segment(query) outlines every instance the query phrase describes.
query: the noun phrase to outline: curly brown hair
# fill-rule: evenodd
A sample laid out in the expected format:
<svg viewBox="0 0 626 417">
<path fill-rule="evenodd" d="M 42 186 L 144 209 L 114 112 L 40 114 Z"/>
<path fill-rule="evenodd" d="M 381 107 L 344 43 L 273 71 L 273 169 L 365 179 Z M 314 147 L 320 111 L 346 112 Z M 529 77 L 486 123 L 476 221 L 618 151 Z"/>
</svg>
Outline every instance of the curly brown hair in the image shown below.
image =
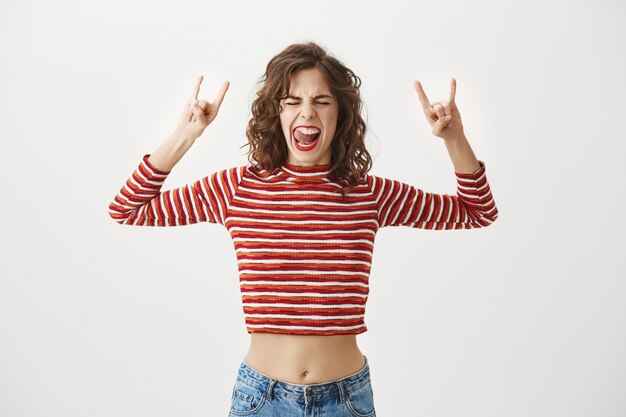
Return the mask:
<svg viewBox="0 0 626 417">
<path fill-rule="evenodd" d="M 248 143 L 242 146 L 249 146 L 248 159 L 251 164 L 271 172 L 281 165 L 288 158 L 288 150 L 280 123 L 281 100 L 286 99 L 289 92 L 291 76 L 301 70 L 313 68 L 319 68 L 323 73 L 333 95 L 338 100 L 339 110 L 336 132 L 331 145 L 331 166 L 329 179 L 345 184 L 340 190 L 343 198 L 372 167 L 372 159 L 366 148 L 364 140 L 367 127 L 361 115 L 362 103 L 359 88 L 362 80 L 336 58 L 328 54 L 324 49 L 314 42 L 291 44 L 270 60 L 263 75 L 257 83 L 261 85 L 252 104 L 252 117 L 249 121 L 246 131 Z"/>
</svg>

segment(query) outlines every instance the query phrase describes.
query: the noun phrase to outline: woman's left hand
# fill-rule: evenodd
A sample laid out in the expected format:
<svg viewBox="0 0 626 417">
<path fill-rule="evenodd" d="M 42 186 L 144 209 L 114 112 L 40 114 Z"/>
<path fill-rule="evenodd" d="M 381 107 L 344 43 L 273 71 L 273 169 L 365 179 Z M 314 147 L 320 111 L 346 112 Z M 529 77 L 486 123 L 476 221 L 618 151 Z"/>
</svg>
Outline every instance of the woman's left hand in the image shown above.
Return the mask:
<svg viewBox="0 0 626 417">
<path fill-rule="evenodd" d="M 449 101 L 435 102 L 431 103 L 425 93 L 419 81 L 415 80 L 414 85 L 427 120 L 432 127 L 432 134 L 445 140 L 456 140 L 464 137 L 463 127 L 460 114 L 455 102 L 456 80 L 452 77 Z"/>
</svg>

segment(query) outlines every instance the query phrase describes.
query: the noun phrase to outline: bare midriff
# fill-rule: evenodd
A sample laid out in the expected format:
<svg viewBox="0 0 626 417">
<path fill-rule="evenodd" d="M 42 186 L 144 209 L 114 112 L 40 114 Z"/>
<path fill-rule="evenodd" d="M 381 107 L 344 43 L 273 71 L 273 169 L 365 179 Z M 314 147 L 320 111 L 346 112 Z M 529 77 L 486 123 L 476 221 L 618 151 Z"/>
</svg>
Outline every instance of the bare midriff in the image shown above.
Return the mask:
<svg viewBox="0 0 626 417">
<path fill-rule="evenodd" d="M 365 359 L 356 342 L 356 335 L 306 336 L 253 332 L 251 336 L 251 344 L 245 358 L 246 363 L 251 367 L 261 373 L 280 381 L 302 385 L 323 383 L 333 381 L 355 373 L 365 366 Z"/>
</svg>

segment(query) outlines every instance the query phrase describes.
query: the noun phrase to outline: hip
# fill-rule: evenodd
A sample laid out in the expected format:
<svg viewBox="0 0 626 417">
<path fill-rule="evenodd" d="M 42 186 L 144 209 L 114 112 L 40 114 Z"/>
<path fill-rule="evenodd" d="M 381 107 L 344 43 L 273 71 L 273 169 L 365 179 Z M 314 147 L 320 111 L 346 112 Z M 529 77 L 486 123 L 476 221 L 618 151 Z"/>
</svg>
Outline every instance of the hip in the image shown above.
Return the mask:
<svg viewBox="0 0 626 417">
<path fill-rule="evenodd" d="M 367 357 L 363 355 L 364 364 L 362 368 L 352 374 L 323 383 L 303 384 L 290 383 L 267 375 L 250 366 L 245 359 L 241 362 L 232 392 L 230 412 L 228 417 L 241 416 L 268 417 L 277 416 L 298 416 L 331 415 L 338 417 L 375 417 L 373 390 L 370 378 L 370 372 Z"/>
</svg>

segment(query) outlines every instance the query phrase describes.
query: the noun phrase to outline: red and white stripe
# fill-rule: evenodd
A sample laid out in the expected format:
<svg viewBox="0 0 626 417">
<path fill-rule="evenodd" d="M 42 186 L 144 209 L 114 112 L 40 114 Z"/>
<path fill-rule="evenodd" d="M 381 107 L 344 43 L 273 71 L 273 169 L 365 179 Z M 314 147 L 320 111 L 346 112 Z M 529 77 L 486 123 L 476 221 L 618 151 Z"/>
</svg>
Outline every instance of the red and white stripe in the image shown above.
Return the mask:
<svg viewBox="0 0 626 417">
<path fill-rule="evenodd" d="M 183 187 L 159 192 L 169 172 L 158 170 L 148 162 L 148 153 L 109 206 L 110 216 L 121 224 L 153 226 L 173 226 L 203 222 L 220 223 L 228 229 L 232 239 L 237 259 L 244 317 L 248 333 L 263 332 L 304 335 L 358 334 L 367 331 L 364 318 L 369 289 L 369 280 L 375 236 L 380 227 L 403 226 L 426 229 L 469 229 L 489 226 L 497 217 L 498 213 L 487 182 L 484 163 L 480 161 L 481 169 L 471 174 L 455 173 L 457 180 L 457 196 L 429 193 L 402 182 L 369 174 L 342 199 L 339 184 L 327 179 L 329 165 L 296 167 L 287 163 L 271 173 L 247 165 L 220 170 Z"/>
</svg>

